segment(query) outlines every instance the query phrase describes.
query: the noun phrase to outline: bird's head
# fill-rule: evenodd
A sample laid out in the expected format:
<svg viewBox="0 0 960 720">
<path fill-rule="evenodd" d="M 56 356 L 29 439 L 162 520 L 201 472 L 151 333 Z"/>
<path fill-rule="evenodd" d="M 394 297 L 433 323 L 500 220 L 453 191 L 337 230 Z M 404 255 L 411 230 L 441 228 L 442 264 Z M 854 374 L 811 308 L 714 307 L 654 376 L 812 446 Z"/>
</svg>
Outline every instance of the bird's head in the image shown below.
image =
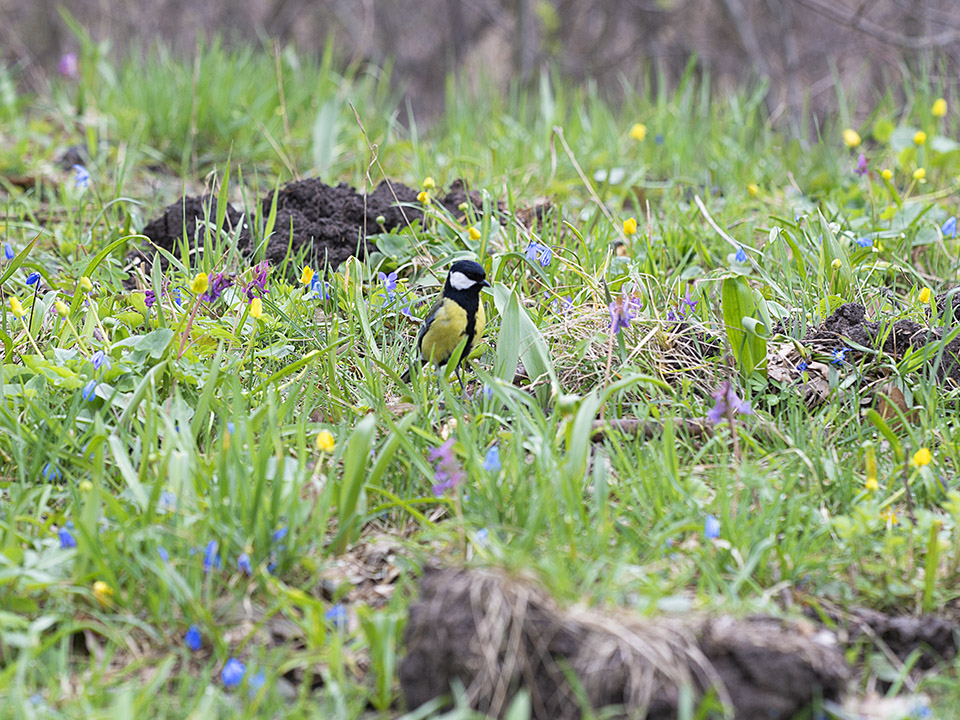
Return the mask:
<svg viewBox="0 0 960 720">
<path fill-rule="evenodd" d="M 457 291 L 469 291 L 478 292 L 484 287 L 490 287 L 490 283 L 486 279 L 486 274 L 482 266 L 478 262 L 467 260 L 462 260 L 454 263 L 450 268 L 446 282 L 448 287 Z"/>
</svg>

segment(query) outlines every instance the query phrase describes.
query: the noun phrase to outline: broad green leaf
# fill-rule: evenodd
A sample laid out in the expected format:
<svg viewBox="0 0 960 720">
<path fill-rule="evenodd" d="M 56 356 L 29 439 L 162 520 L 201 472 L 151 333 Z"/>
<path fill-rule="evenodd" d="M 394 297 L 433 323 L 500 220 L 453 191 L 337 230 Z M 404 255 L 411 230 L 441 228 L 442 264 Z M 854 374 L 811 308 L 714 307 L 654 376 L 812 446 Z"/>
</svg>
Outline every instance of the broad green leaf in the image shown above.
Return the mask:
<svg viewBox="0 0 960 720">
<path fill-rule="evenodd" d="M 764 372 L 766 357 L 766 341 L 759 334 L 745 330 L 744 320 L 754 320 L 749 324 L 754 330 L 757 322 L 763 323 L 762 314 L 756 296 L 750 287 L 747 279 L 741 276 L 733 276 L 725 278 L 722 285 L 722 310 L 727 336 L 741 372 L 745 377 L 756 371 Z"/>
</svg>

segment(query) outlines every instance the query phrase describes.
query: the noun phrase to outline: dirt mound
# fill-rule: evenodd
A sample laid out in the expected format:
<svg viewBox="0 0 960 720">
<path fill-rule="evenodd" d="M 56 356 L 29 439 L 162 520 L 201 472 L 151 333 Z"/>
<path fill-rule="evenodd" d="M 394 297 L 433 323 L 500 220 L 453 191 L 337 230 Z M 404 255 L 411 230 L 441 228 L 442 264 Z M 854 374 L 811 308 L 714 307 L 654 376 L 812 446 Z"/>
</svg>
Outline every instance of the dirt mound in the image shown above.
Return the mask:
<svg viewBox="0 0 960 720">
<path fill-rule="evenodd" d="M 676 718 L 683 687 L 696 691 L 700 697 L 711 691 L 740 718 L 792 718 L 818 698 L 839 699 L 848 673 L 846 665 L 829 632 L 813 632 L 809 625 L 797 626 L 779 619 L 687 618 L 644 619 L 585 611 L 561 611 L 540 589 L 492 570 L 428 569 L 422 578 L 420 600 L 412 605 L 406 632 L 407 653 L 398 670 L 409 709 L 449 693 L 451 681 L 460 680 L 474 709 L 501 718 L 521 687 L 529 692 L 533 718 L 556 720 L 581 718 L 581 696 L 594 709 L 619 705 L 618 717 Z"/>
<path fill-rule="evenodd" d="M 352 256 L 363 257 L 377 248 L 368 236 L 404 227 L 424 217 L 417 200 L 418 190 L 401 184 L 384 181 L 371 193 L 364 195 L 345 183 L 330 187 L 314 177 L 285 185 L 277 194 L 277 213 L 273 233 L 267 243 L 266 258 L 274 265 L 281 263 L 291 251 L 296 252 L 305 246 L 318 265 L 328 262 L 333 269 Z M 210 195 L 188 197 L 168 205 L 161 215 L 148 223 L 142 232 L 157 246 L 175 254 L 182 238 L 194 241 L 198 221 L 217 218 L 217 200 Z M 463 180 L 455 180 L 447 195 L 433 199 L 460 221 L 465 216 L 460 206 L 467 201 L 479 210 L 483 206 L 479 193 L 468 191 Z M 225 225 L 231 232 L 243 223 L 239 238 L 240 251 L 248 255 L 253 255 L 251 224 L 238 209 L 227 206 Z M 269 215 L 273 199 L 272 193 L 263 199 L 252 221 L 253 225 L 264 222 Z M 142 262 L 151 262 L 155 249 L 147 244 L 132 254 Z M 162 267 L 166 268 L 166 261 L 161 258 Z"/>
</svg>

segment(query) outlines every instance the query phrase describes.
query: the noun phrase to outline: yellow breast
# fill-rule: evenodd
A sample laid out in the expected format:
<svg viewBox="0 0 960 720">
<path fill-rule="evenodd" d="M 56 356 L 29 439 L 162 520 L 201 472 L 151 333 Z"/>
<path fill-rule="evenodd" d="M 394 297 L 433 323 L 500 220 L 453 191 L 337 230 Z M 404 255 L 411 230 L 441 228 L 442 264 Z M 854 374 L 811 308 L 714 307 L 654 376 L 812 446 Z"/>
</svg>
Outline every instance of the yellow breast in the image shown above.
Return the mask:
<svg viewBox="0 0 960 720">
<path fill-rule="evenodd" d="M 463 308 L 448 299 L 444 299 L 434 315 L 433 319 L 422 339 L 421 346 L 421 355 L 424 361 L 432 360 L 435 364 L 442 364 L 446 363 L 453 351 L 465 335 L 467 323 L 467 315 Z"/>
</svg>

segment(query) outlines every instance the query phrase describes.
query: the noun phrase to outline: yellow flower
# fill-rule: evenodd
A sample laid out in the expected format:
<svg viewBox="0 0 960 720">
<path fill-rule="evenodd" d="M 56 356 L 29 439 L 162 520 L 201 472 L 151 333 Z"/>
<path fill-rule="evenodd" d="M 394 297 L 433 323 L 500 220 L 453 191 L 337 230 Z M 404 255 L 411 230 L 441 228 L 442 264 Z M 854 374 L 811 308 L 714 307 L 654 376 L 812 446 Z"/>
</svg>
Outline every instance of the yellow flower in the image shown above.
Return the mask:
<svg viewBox="0 0 960 720">
<path fill-rule="evenodd" d="M 914 454 L 912 460 L 912 464 L 917 467 L 922 467 L 927 465 L 932 461 L 932 456 L 928 448 L 923 447 Z"/>
<path fill-rule="evenodd" d="M 746 188 L 749 195 L 753 197 L 757 197 L 759 195 L 760 189 L 758 185 L 754 183 L 749 183 Z"/>
<path fill-rule="evenodd" d="M 10 309 L 13 313 L 15 317 L 20 318 L 24 316 L 24 310 L 19 300 L 15 297 L 11 296 L 9 300 Z"/>
<path fill-rule="evenodd" d="M 642 123 L 636 123 L 630 128 L 629 137 L 639 142 L 645 139 L 647 132 L 647 127 Z"/>
<path fill-rule="evenodd" d="M 919 297 L 920 302 L 925 304 L 930 302 L 931 294 L 931 290 L 925 286 L 921 291 Z"/>
<path fill-rule="evenodd" d="M 886 168 L 881 171 L 881 177 L 885 180 L 889 180 L 892 178 L 893 174 L 891 170 L 887 168 Z"/>
<path fill-rule="evenodd" d="M 623 222 L 623 231 L 625 235 L 629 236 L 633 235 L 637 233 L 638 226 L 637 221 L 634 217 L 630 217 Z"/>
<path fill-rule="evenodd" d="M 848 148 L 857 148 L 861 143 L 861 137 L 855 130 L 848 128 L 842 132 L 843 141 Z"/>
<path fill-rule="evenodd" d="M 932 115 L 937 118 L 945 116 L 947 111 L 947 102 L 943 97 L 936 99 L 931 109 Z"/>
<path fill-rule="evenodd" d="M 328 430 L 321 430 L 316 437 L 316 447 L 322 452 L 331 453 L 335 448 L 335 443 L 333 435 Z"/>
<path fill-rule="evenodd" d="M 842 262 L 840 258 L 836 258 L 832 261 L 831 265 L 833 269 L 837 269 L 841 268 L 842 264 Z"/>
<path fill-rule="evenodd" d="M 79 485 L 80 492 L 88 492 L 93 489 L 93 485 L 91 481 L 87 480 L 82 480 Z"/>
<path fill-rule="evenodd" d="M 879 488 L 878 480 L 874 477 L 867 477 L 865 484 L 865 489 L 869 492 L 876 492 Z"/>
<path fill-rule="evenodd" d="M 927 135 L 924 131 L 920 130 L 915 133 L 913 140 L 914 144 L 919 145 L 923 145 L 927 139 Z"/>
<path fill-rule="evenodd" d="M 926 176 L 926 172 L 925 168 L 921 167 L 916 169 L 913 173 L 913 179 L 919 181 L 924 180 L 925 176 Z"/>
<path fill-rule="evenodd" d="M 194 277 L 190 282 L 190 291 L 195 295 L 199 295 L 205 292 L 209 286 L 208 274 L 201 272 L 194 276 Z"/>
<path fill-rule="evenodd" d="M 66 317 L 69 313 L 69 308 L 63 301 L 57 300 L 54 304 L 57 314 L 61 317 Z"/>
<path fill-rule="evenodd" d="M 249 308 L 249 313 L 252 318 L 258 319 L 262 316 L 263 312 L 263 306 L 262 301 L 259 297 L 255 297 L 250 301 Z"/>
<path fill-rule="evenodd" d="M 480 231 L 476 227 L 472 226 L 468 229 L 468 235 L 471 240 L 476 241 L 480 239 L 482 235 Z"/>
<path fill-rule="evenodd" d="M 104 605 L 108 604 L 115 591 L 105 582 L 100 580 L 94 582 L 92 587 L 94 595 L 99 602 Z"/>
<path fill-rule="evenodd" d="M 91 292 L 93 288 L 92 283 L 87 276 L 82 276 L 78 282 L 78 286 L 80 290 L 87 293 Z"/>
<path fill-rule="evenodd" d="M 897 524 L 899 521 L 897 516 L 895 512 L 891 511 L 885 511 L 880 514 L 880 518 L 891 525 Z"/>
<path fill-rule="evenodd" d="M 436 187 L 434 179 L 432 176 L 427 176 L 422 183 L 422 187 L 425 189 L 432 189 Z"/>
<path fill-rule="evenodd" d="M 308 266 L 304 266 L 302 270 L 301 276 L 299 282 L 304 285 L 309 285 L 314 277 L 314 273 L 313 269 Z"/>
<path fill-rule="evenodd" d="M 425 191 L 421 191 L 417 196 L 417 200 L 424 205 L 430 205 L 431 199 L 429 193 Z"/>
</svg>

